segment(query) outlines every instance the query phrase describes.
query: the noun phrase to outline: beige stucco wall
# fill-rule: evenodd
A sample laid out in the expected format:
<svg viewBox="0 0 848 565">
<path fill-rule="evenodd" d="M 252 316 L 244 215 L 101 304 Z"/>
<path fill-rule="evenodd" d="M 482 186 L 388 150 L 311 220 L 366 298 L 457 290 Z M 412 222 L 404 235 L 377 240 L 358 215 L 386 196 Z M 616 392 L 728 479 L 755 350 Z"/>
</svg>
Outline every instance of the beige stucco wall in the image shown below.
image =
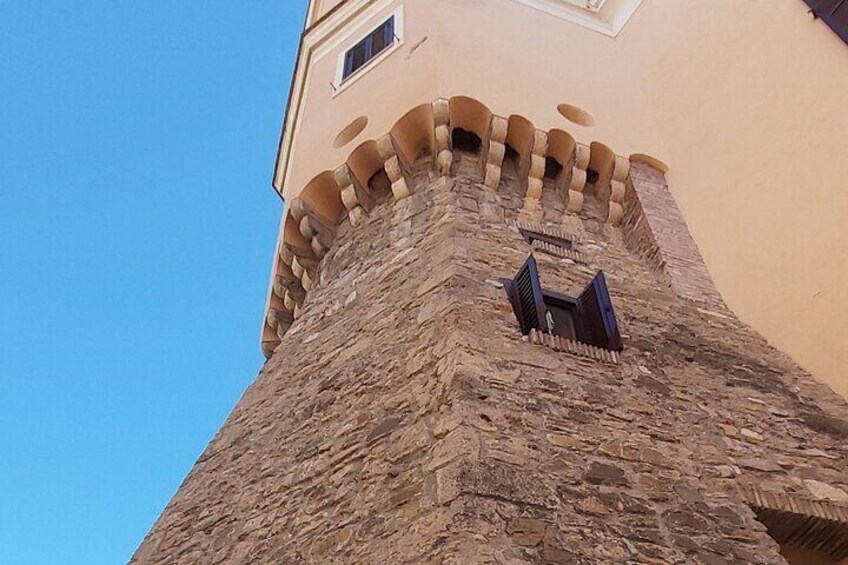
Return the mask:
<svg viewBox="0 0 848 565">
<path fill-rule="evenodd" d="M 424 53 L 426 44 L 422 45 L 414 57 L 407 56 L 411 38 L 418 38 L 439 26 L 437 15 L 426 2 L 392 2 L 361 22 L 360 32 L 345 38 L 346 28 L 316 46 L 316 51 L 324 51 L 321 57 L 313 57 L 302 72 L 308 73 L 302 105 L 294 131 L 290 170 L 291 176 L 284 191 L 284 197 L 291 197 L 320 172 L 333 169 L 344 162 L 353 149 L 366 140 L 378 138 L 387 133 L 395 121 L 416 105 L 439 97 L 438 81 L 436 74 L 437 58 Z M 404 7 L 406 41 L 403 45 L 340 92 L 336 93 L 339 56 L 388 17 L 402 3 Z M 361 134 L 349 144 L 335 149 L 332 142 L 338 133 L 359 116 L 367 116 L 369 123 Z M 334 41 L 340 43 L 334 48 L 326 50 Z"/>
<path fill-rule="evenodd" d="M 602 141 L 619 154 L 648 153 L 668 164 L 671 188 L 728 304 L 777 345 L 843 394 L 848 394 L 848 346 L 848 292 L 844 288 L 848 273 L 848 196 L 843 189 L 848 170 L 844 140 L 848 127 L 848 47 L 822 23 L 812 21 L 802 0 L 646 0 L 615 40 L 511 0 L 410 0 L 388 3 L 371 17 L 358 19 L 358 32 L 334 46 L 333 41 L 351 30 L 346 23 L 314 48 L 312 59 L 301 67 L 306 87 L 292 106 L 291 154 L 277 181 L 290 199 L 316 174 L 337 167 L 360 142 L 385 134 L 397 118 L 415 106 L 441 96 L 467 95 L 479 99 L 500 115 L 522 114 L 541 129 L 563 128 L 583 142 Z M 405 44 L 334 97 L 332 88 L 339 54 L 401 4 L 405 11 Z M 583 107 L 596 118 L 596 127 L 584 128 L 565 121 L 555 109 L 563 101 Z M 370 118 L 367 128 L 349 145 L 334 150 L 332 140 L 344 126 L 362 114 Z M 313 15 L 316 20 L 339 1 L 324 0 Z"/>
<path fill-rule="evenodd" d="M 345 0 L 313 0 L 311 8 L 311 12 L 308 19 L 310 24 L 315 22 L 325 15 L 335 7 L 343 2 Z"/>
</svg>

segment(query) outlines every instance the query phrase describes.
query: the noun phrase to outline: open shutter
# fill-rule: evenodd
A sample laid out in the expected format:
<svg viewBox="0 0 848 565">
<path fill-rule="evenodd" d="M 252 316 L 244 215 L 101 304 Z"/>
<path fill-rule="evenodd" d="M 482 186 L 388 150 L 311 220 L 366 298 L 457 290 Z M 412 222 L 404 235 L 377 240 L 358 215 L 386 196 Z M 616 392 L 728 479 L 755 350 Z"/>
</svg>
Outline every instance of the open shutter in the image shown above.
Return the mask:
<svg viewBox="0 0 848 565">
<path fill-rule="evenodd" d="M 848 0 L 805 0 L 815 15 L 823 20 L 848 44 Z"/>
<path fill-rule="evenodd" d="M 516 316 L 520 323 L 522 333 L 526 335 L 533 329 L 540 329 L 545 327 L 545 317 L 546 311 L 536 262 L 532 253 L 525 262 L 512 281 L 506 281 L 505 288 L 512 304 Z"/>
<path fill-rule="evenodd" d="M 611 300 L 606 283 L 604 272 L 600 270 L 577 300 L 577 308 L 576 325 L 578 340 L 584 343 L 610 350 L 621 351 L 623 346 Z"/>
</svg>

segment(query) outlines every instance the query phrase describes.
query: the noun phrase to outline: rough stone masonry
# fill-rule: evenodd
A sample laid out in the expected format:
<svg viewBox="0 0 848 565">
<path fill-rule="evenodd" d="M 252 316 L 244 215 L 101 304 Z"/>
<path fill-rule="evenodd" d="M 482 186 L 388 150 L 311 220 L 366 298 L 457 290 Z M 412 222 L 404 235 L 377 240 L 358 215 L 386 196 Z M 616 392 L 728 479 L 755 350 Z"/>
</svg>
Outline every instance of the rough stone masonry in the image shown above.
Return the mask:
<svg viewBox="0 0 848 565">
<path fill-rule="evenodd" d="M 507 166 L 499 190 L 487 189 L 469 159 L 459 158 L 449 178 L 420 169 L 410 197 L 397 203 L 387 196 L 356 229 L 345 222 L 297 321 L 200 458 L 131 561 L 138 564 L 521 564 L 655 563 L 664 564 L 785 563 L 778 544 L 760 520 L 764 507 L 786 505 L 799 514 L 821 511 L 837 526 L 848 497 L 848 406 L 739 321 L 717 298 L 679 216 L 657 172 L 646 169 L 632 176 L 628 199 L 645 190 L 643 223 L 632 218 L 617 229 L 604 224 L 589 202 L 579 217 L 566 214 L 561 203 L 547 190 L 536 214 L 522 212 L 522 193 Z M 618 365 L 532 343 L 521 332 L 498 278 L 512 277 L 531 251 L 511 221 L 550 226 L 572 235 L 578 260 L 536 252 L 543 287 L 574 296 L 600 268 L 605 271 L 625 345 Z"/>
</svg>

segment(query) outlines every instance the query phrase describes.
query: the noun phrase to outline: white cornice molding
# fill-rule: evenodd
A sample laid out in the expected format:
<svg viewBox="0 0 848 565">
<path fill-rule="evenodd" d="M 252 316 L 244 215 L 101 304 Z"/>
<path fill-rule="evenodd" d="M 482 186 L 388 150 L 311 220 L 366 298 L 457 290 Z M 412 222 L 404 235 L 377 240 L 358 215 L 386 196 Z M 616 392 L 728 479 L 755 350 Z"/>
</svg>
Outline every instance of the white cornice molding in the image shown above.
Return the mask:
<svg viewBox="0 0 848 565">
<path fill-rule="evenodd" d="M 643 0 L 606 0 L 598 10 L 578 7 L 570 0 L 513 0 L 519 3 L 611 37 L 616 37 L 640 6 Z"/>
</svg>

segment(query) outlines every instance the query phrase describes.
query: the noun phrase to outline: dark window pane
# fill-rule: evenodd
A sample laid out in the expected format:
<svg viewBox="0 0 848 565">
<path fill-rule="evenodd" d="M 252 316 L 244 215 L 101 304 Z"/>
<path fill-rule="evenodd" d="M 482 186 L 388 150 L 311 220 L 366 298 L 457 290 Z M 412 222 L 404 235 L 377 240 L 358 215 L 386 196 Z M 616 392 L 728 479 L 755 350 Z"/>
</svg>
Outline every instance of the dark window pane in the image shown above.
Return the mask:
<svg viewBox="0 0 848 565">
<path fill-rule="evenodd" d="M 362 42 L 350 50 L 349 55 L 351 62 L 351 74 L 363 66 L 364 66 L 368 59 L 367 54 L 367 46 L 366 42 Z"/>
<path fill-rule="evenodd" d="M 358 70 L 363 67 L 372 59 L 394 43 L 394 18 L 392 17 L 383 24 L 376 30 L 367 36 L 364 40 L 357 44 L 346 53 L 343 74 L 343 79 L 347 78 Z"/>
<path fill-rule="evenodd" d="M 552 334 L 571 340 L 577 340 L 576 327 L 574 321 L 574 316 L 576 305 L 574 300 L 566 296 L 549 291 L 543 290 L 544 303 L 554 322 Z"/>
<path fill-rule="evenodd" d="M 372 43 L 372 52 L 371 56 L 373 57 L 383 51 L 384 49 L 393 44 L 394 37 L 393 30 L 393 19 L 390 19 L 371 35 Z"/>
</svg>

